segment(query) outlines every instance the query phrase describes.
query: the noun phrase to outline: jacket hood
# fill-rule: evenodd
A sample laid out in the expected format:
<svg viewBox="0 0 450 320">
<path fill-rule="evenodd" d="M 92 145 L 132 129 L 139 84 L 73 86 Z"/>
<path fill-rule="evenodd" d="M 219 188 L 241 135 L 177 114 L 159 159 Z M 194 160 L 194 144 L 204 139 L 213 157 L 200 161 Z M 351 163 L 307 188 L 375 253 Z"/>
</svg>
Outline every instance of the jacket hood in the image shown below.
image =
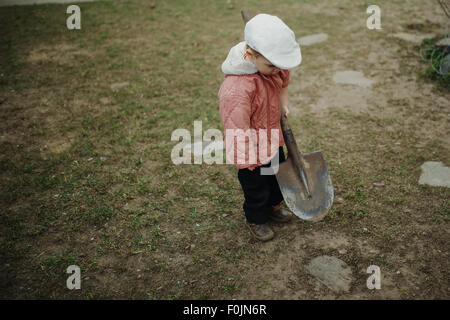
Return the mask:
<svg viewBox="0 0 450 320">
<path fill-rule="evenodd" d="M 245 41 L 242 41 L 230 49 L 227 57 L 222 64 L 222 72 L 225 74 L 241 75 L 246 74 L 250 74 L 257 73 L 258 71 L 254 64 L 249 61 L 245 60 L 243 56 L 244 56 L 246 45 Z"/>
</svg>

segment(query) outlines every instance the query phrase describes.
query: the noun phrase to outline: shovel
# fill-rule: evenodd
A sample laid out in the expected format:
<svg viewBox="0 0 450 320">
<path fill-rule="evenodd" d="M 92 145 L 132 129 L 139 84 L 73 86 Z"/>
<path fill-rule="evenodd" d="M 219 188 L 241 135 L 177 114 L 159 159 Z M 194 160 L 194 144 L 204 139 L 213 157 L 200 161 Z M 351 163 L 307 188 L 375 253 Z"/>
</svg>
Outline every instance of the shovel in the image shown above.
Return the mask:
<svg viewBox="0 0 450 320">
<path fill-rule="evenodd" d="M 331 179 L 323 156 L 320 151 L 316 151 L 306 154 L 302 154 L 298 148 L 293 134 L 288 124 L 286 117 L 282 113 L 281 118 L 281 126 L 283 135 L 288 152 L 288 156 L 285 162 L 279 164 L 278 170 L 276 176 L 278 183 L 286 204 L 295 215 L 302 219 L 314 222 L 319 221 L 324 218 L 333 203 L 334 193 Z M 241 14 L 245 24 L 250 18 L 250 13 L 246 10 L 242 10 Z"/>
</svg>

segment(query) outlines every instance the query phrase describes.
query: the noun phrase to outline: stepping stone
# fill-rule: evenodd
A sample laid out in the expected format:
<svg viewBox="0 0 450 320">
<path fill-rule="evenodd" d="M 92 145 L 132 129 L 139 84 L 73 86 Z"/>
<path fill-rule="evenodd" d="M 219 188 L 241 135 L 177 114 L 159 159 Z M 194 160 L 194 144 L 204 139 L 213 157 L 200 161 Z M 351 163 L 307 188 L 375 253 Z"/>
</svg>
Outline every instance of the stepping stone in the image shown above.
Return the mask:
<svg viewBox="0 0 450 320">
<path fill-rule="evenodd" d="M 129 82 L 123 82 L 119 83 L 110 84 L 112 85 L 110 86 L 113 91 L 116 91 L 120 89 L 129 85 Z"/>
<path fill-rule="evenodd" d="M 447 37 L 442 39 L 436 43 L 436 46 L 441 46 L 445 47 L 446 46 L 450 46 L 450 37 Z"/>
<path fill-rule="evenodd" d="M 207 152 L 205 151 L 213 150 L 213 141 L 203 141 L 201 142 L 193 143 L 191 146 L 192 153 L 194 151 L 197 146 L 198 149 L 200 144 L 202 152 Z M 219 148 L 223 149 L 223 143 L 221 142 L 219 142 Z"/>
<path fill-rule="evenodd" d="M 208 155 L 212 153 L 216 148 L 215 149 L 214 141 L 203 141 L 191 144 L 187 144 L 183 147 L 184 151 L 184 152 L 188 152 L 190 145 L 190 152 L 194 155 L 197 147 L 201 150 L 202 150 L 202 154 L 204 154 Z M 219 149 L 223 150 L 224 146 L 222 141 L 218 141 L 217 144 L 217 149 Z"/>
<path fill-rule="evenodd" d="M 356 85 L 362 87 L 370 87 L 375 81 L 364 77 L 363 73 L 362 72 L 354 71 L 339 71 L 341 72 L 336 72 L 333 77 L 333 81 L 337 83 L 346 84 Z"/>
<path fill-rule="evenodd" d="M 352 272 L 350 267 L 346 263 L 339 259 L 335 257 L 331 256 L 320 256 L 313 259 L 309 264 L 305 266 L 306 271 L 310 274 L 316 278 L 322 283 L 335 292 L 348 292 L 350 288 Z"/>
<path fill-rule="evenodd" d="M 450 54 L 448 54 L 443 60 L 442 58 L 439 68 L 439 72 L 440 70 L 441 75 L 445 75 L 445 76 L 450 74 Z"/>
<path fill-rule="evenodd" d="M 433 186 L 450 187 L 450 168 L 444 166 L 442 162 L 429 161 L 424 163 L 421 167 L 422 173 L 419 179 L 419 184 L 425 184 Z"/>
<path fill-rule="evenodd" d="M 110 103 L 111 101 L 111 100 L 105 97 L 101 97 L 103 98 L 100 98 L 100 102 L 103 104 L 105 104 L 105 105 Z"/>
<path fill-rule="evenodd" d="M 301 45 L 308 46 L 318 43 L 326 41 L 328 39 L 328 35 L 324 33 L 319 33 L 321 34 L 316 34 L 302 37 L 298 39 L 299 44 Z"/>
<path fill-rule="evenodd" d="M 396 34 L 391 34 L 390 36 L 406 41 L 419 44 L 425 39 L 434 37 L 434 35 L 432 34 L 424 34 L 420 35 L 404 33 L 394 33 Z"/>
</svg>

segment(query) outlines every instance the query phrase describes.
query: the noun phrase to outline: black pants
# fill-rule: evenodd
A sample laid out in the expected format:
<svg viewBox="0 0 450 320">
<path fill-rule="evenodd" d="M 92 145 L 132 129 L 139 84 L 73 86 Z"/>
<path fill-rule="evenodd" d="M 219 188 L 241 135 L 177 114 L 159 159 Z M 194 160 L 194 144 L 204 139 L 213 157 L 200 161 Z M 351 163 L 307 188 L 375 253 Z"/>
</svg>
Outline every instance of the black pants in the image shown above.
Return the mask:
<svg viewBox="0 0 450 320">
<path fill-rule="evenodd" d="M 283 197 L 276 179 L 275 175 L 261 175 L 261 167 L 270 167 L 270 160 L 269 162 L 259 167 L 257 167 L 252 171 L 248 169 L 239 169 L 238 174 L 238 178 L 244 193 L 245 200 L 243 205 L 243 209 L 248 223 L 263 224 L 269 220 L 269 214 L 273 207 L 283 201 Z M 283 147 L 279 147 L 278 153 L 275 157 L 279 156 L 279 163 L 285 162 L 285 157 Z"/>
</svg>

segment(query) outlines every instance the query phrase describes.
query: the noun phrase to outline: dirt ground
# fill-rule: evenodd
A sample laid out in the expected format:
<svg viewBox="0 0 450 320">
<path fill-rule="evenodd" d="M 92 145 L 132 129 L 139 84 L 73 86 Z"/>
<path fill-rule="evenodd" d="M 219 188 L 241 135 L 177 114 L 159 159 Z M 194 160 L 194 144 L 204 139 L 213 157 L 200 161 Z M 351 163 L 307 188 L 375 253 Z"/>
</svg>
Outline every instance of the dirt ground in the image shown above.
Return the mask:
<svg viewBox="0 0 450 320">
<path fill-rule="evenodd" d="M 226 1 L 176 1 L 155 1 L 154 8 L 141 1 L 105 1 L 82 4 L 82 30 L 65 29 L 65 5 L 49 5 L 0 8 L 1 34 L 0 115 L 0 209 L 0 283 L 2 299 L 450 299 L 450 209 L 448 188 L 417 184 L 424 161 L 440 161 L 449 166 L 450 90 L 422 75 L 428 64 L 420 59 L 418 44 L 392 36 L 398 33 L 443 37 L 449 21 L 436 1 L 380 1 L 382 30 L 369 30 L 366 26 L 368 1 L 335 1 L 234 1 L 231 9 Z M 174 165 L 170 159 L 171 149 L 179 142 L 170 140 L 173 130 L 184 127 L 193 133 L 193 121 L 202 120 L 203 129 L 223 128 L 218 111 L 217 93 L 223 78 L 220 67 L 230 48 L 243 39 L 242 7 L 254 14 L 264 12 L 279 16 L 292 28 L 297 38 L 318 33 L 329 34 L 326 41 L 302 48 L 303 64 L 292 72 L 289 89 L 290 123 L 300 148 L 306 152 L 322 150 L 332 177 L 335 195 L 333 207 L 324 220 L 313 224 L 296 218 L 287 225 L 273 224 L 275 239 L 264 244 L 253 239 L 246 227 L 242 210 L 243 196 L 234 167 L 227 165 Z M 336 256 L 353 270 L 350 290 L 335 293 L 305 271 L 304 265 L 321 255 Z M 346 70 L 360 71 L 375 83 L 367 88 L 333 82 L 334 73 Z M 81 266 L 81 290 L 66 289 L 67 267 L 71 265 Z M 377 264 L 381 271 L 381 290 L 369 290 L 366 285 L 368 266 Z"/>
</svg>

